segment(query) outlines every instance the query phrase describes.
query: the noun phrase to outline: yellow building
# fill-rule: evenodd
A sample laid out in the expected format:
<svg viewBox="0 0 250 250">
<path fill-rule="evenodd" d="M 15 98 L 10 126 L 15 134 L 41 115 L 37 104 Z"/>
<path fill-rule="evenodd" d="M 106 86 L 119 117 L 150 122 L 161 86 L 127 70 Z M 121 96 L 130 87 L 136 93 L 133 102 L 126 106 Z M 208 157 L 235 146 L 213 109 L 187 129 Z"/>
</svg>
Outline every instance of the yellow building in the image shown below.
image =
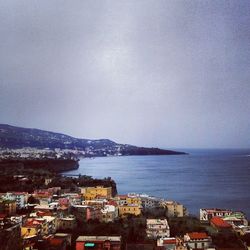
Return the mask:
<svg viewBox="0 0 250 250">
<path fill-rule="evenodd" d="M 118 207 L 119 215 L 121 217 L 123 217 L 129 214 L 133 215 L 138 216 L 141 214 L 141 206 L 130 204 L 126 204 L 128 205 L 122 205 Z"/>
<path fill-rule="evenodd" d="M 85 200 L 91 200 L 99 198 L 103 198 L 110 199 L 112 196 L 112 187 L 109 187 L 98 186 L 94 187 L 85 187 L 81 188 L 81 192 Z"/>
<path fill-rule="evenodd" d="M 56 217 L 50 216 L 44 216 L 41 218 L 28 218 L 27 220 L 21 228 L 21 236 L 24 238 L 28 238 L 32 236 L 36 236 L 40 235 L 42 236 L 46 235 L 53 234 L 56 232 L 57 222 Z"/>
<path fill-rule="evenodd" d="M 136 205 L 140 206 L 142 205 L 141 198 L 135 195 L 127 194 L 129 195 L 119 195 L 116 197 L 117 201 L 120 206 L 127 205 Z"/>
<path fill-rule="evenodd" d="M 140 197 L 131 196 L 127 196 L 126 200 L 127 204 L 131 204 L 132 206 L 132 204 L 136 205 L 141 206 L 141 201 Z"/>
<path fill-rule="evenodd" d="M 21 234 L 22 238 L 28 238 L 32 236 L 34 236 L 41 235 L 42 229 L 42 222 L 37 221 L 34 219 L 32 220 L 28 220 L 21 228 Z"/>
<path fill-rule="evenodd" d="M 167 209 L 167 216 L 170 217 L 182 217 L 187 215 L 187 211 L 185 207 L 181 204 L 177 202 L 173 201 L 165 201 L 161 203 L 161 206 Z"/>
</svg>

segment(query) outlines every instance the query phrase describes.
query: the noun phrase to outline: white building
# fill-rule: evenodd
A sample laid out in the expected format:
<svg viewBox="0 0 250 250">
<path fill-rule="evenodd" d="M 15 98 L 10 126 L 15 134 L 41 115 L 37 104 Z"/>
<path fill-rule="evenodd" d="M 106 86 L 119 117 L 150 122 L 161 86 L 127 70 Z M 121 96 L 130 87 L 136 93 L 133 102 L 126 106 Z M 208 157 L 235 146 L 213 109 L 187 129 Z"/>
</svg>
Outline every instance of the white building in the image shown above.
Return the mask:
<svg viewBox="0 0 250 250">
<path fill-rule="evenodd" d="M 149 209 L 156 208 L 160 206 L 160 203 L 161 199 L 153 196 L 150 196 L 146 194 L 140 194 L 139 197 L 141 198 L 141 202 L 143 209 Z"/>
<path fill-rule="evenodd" d="M 185 236 L 184 234 L 184 241 L 189 248 L 190 249 L 202 249 L 206 250 L 215 249 L 211 247 L 212 245 L 212 241 L 211 237 L 206 234 L 207 233 L 199 232 L 195 232 L 191 233 L 187 233 Z"/>
<path fill-rule="evenodd" d="M 118 216 L 118 208 L 112 205 L 105 205 L 103 209 L 101 209 L 101 221 L 106 222 L 106 223 L 109 222 L 113 222 Z"/>
<path fill-rule="evenodd" d="M 233 212 L 231 215 L 222 217 L 224 221 L 225 221 L 232 225 L 234 229 L 235 228 L 236 228 L 240 226 L 248 226 L 248 221 L 245 216 L 244 213 L 240 212 Z"/>
<path fill-rule="evenodd" d="M 214 217 L 218 217 L 222 218 L 223 217 L 230 216 L 233 212 L 232 210 L 228 210 L 216 208 L 204 208 L 200 209 L 200 220 L 205 222 L 209 221 Z"/>
<path fill-rule="evenodd" d="M 169 222 L 165 219 L 147 219 L 147 230 L 146 228 L 147 237 L 151 239 L 155 239 L 159 238 L 170 237 L 170 231 L 168 223 Z"/>
</svg>

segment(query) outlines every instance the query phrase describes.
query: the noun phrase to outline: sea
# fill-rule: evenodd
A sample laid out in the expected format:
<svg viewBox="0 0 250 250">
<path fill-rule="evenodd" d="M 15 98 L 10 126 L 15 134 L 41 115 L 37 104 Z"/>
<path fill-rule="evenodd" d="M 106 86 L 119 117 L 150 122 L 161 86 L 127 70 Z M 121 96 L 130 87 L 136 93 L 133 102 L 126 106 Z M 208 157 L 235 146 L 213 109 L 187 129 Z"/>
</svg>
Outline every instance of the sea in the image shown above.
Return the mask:
<svg viewBox="0 0 250 250">
<path fill-rule="evenodd" d="M 198 216 L 200 208 L 226 208 L 244 212 L 250 220 L 250 149 L 181 149 L 189 154 L 185 155 L 138 156 L 128 156 L 85 158 L 80 160 L 78 169 L 73 171 L 68 171 L 67 174 L 78 174 L 91 176 L 95 178 L 99 178 L 110 177 L 116 181 L 118 194 L 137 193 L 144 193 L 163 198 L 180 202 L 187 208 L 190 214 Z"/>
</svg>

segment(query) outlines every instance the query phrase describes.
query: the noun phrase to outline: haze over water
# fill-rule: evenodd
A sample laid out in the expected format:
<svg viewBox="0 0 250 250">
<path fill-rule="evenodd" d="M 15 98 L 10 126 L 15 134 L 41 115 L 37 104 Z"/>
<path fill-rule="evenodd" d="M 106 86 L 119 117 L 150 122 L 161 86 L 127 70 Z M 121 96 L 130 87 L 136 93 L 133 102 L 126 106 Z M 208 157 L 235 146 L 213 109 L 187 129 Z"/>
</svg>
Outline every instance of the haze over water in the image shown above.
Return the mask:
<svg viewBox="0 0 250 250">
<path fill-rule="evenodd" d="M 244 149 L 231 150 L 184 150 L 190 155 L 164 156 L 137 156 L 92 158 L 81 159 L 79 169 L 68 173 L 80 173 L 83 175 L 89 175 L 97 178 L 112 177 L 116 182 L 119 195 L 131 192 L 143 193 L 178 201 L 184 204 L 188 209 L 191 214 L 198 215 L 199 208 L 206 207 L 212 207 L 227 208 L 244 211 L 250 218 L 250 182 L 249 178 L 250 168 L 250 150 Z"/>
</svg>

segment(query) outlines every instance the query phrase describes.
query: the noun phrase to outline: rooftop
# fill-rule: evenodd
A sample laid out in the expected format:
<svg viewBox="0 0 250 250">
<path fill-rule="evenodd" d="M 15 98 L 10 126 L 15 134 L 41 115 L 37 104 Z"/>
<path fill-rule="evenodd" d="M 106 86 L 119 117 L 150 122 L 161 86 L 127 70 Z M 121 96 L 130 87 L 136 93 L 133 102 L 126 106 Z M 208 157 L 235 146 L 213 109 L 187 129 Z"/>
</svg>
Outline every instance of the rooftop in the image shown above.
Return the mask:
<svg viewBox="0 0 250 250">
<path fill-rule="evenodd" d="M 163 244 L 176 244 L 177 242 L 176 238 L 164 238 L 163 240 Z"/>
<path fill-rule="evenodd" d="M 203 210 L 209 212 L 231 212 L 233 211 L 228 209 L 214 208 L 202 208 L 199 210 Z"/>
<path fill-rule="evenodd" d="M 116 241 L 120 242 L 121 240 L 121 236 L 79 236 L 76 240 L 76 242 L 87 241 L 105 241 L 107 240 L 112 241 Z"/>
<path fill-rule="evenodd" d="M 209 221 L 217 227 L 224 228 L 231 228 L 231 225 L 222 219 L 223 218 L 218 217 L 214 217 Z"/>
<path fill-rule="evenodd" d="M 210 238 L 209 237 L 206 233 L 202 232 L 191 232 L 193 233 L 189 233 L 187 234 L 191 240 L 206 239 Z"/>
<path fill-rule="evenodd" d="M 168 221 L 165 219 L 147 219 L 147 224 L 152 224 L 156 225 L 157 224 L 162 225 L 163 224 L 168 225 Z"/>
</svg>

